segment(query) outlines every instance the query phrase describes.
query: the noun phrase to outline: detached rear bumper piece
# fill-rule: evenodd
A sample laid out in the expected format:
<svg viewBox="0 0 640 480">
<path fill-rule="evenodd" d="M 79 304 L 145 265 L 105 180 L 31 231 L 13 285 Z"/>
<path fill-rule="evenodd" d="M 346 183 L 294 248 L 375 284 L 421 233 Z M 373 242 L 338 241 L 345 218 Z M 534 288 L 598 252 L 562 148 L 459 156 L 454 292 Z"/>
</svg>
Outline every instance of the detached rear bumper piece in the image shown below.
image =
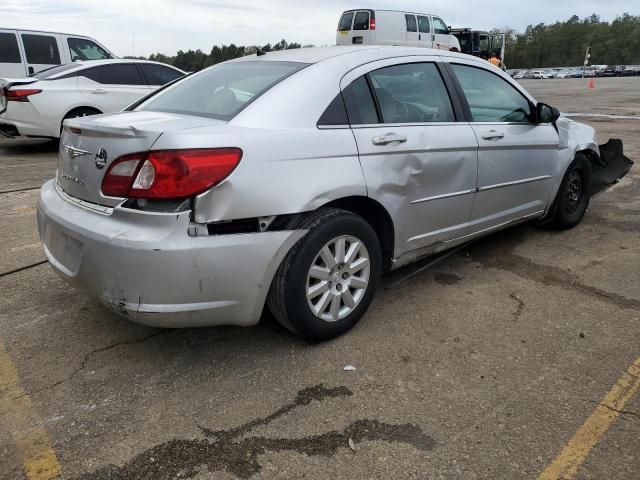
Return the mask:
<svg viewBox="0 0 640 480">
<path fill-rule="evenodd" d="M 600 154 L 600 158 L 596 161 L 592 161 L 592 189 L 591 194 L 594 195 L 616 183 L 626 175 L 635 163 L 623 154 L 623 142 L 619 139 L 610 139 L 607 143 L 599 146 Z"/>
</svg>

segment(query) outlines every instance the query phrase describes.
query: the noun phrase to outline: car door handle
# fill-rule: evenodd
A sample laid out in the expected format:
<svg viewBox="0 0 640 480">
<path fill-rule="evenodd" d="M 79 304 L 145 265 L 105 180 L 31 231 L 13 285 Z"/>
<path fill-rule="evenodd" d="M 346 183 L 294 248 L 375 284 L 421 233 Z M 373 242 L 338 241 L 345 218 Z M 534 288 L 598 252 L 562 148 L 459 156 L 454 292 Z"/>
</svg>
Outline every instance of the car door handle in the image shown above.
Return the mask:
<svg viewBox="0 0 640 480">
<path fill-rule="evenodd" d="M 403 143 L 407 142 L 407 137 L 391 133 L 385 135 L 376 137 L 372 139 L 374 145 L 384 146 L 394 142 Z"/>
<path fill-rule="evenodd" d="M 500 139 L 504 138 L 505 134 L 501 132 L 498 132 L 494 130 L 491 131 L 487 132 L 486 132 L 482 134 L 482 138 L 486 140 Z"/>
<path fill-rule="evenodd" d="M 92 90 L 91 93 L 96 94 L 105 94 L 109 93 L 105 90 L 101 89 L 94 89 L 96 90 Z"/>
</svg>

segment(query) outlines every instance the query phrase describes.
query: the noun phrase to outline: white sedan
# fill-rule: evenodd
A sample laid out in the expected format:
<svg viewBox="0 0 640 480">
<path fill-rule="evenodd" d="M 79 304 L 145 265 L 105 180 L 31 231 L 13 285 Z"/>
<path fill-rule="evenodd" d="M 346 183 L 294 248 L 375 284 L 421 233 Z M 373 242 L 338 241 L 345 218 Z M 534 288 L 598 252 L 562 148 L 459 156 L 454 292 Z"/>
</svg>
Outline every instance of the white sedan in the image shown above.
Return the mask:
<svg viewBox="0 0 640 480">
<path fill-rule="evenodd" d="M 185 72 L 171 66 L 154 62 L 118 59 L 114 60 L 82 61 L 51 68 L 30 77 L 19 79 L 0 79 L 0 134 L 10 137 L 22 136 L 59 138 L 63 121 L 70 118 L 117 112 L 154 91 L 159 87 L 184 76 Z"/>
</svg>

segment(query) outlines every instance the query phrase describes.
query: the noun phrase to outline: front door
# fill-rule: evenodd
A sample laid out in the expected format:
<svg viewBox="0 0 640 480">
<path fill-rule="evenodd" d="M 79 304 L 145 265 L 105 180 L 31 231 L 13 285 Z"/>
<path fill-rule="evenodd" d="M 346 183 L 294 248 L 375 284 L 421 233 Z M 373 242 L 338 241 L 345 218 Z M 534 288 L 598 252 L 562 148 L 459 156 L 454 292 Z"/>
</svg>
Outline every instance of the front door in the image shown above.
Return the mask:
<svg viewBox="0 0 640 480">
<path fill-rule="evenodd" d="M 517 220 L 542 214 L 550 201 L 554 178 L 558 166 L 559 136 L 553 124 L 534 124 L 532 103 L 513 85 L 488 66 L 484 68 L 470 65 L 452 64 L 452 69 L 464 93 L 472 117 L 471 125 L 479 142 L 478 163 L 478 190 L 472 216 L 470 233 L 476 233 Z"/>
<path fill-rule="evenodd" d="M 30 75 L 38 72 L 61 64 L 61 54 L 57 35 L 47 34 L 40 34 L 22 33 L 21 38 L 25 53 L 27 68 L 27 74 Z"/>
<path fill-rule="evenodd" d="M 452 46 L 452 41 L 453 35 L 450 34 L 448 27 L 442 19 L 436 16 L 432 17 L 433 29 L 433 37 L 434 48 L 446 50 L 450 50 Z"/>
<path fill-rule="evenodd" d="M 383 205 L 392 216 L 396 231 L 396 256 L 427 247 L 436 247 L 448 240 L 466 235 L 474 200 L 477 180 L 477 142 L 473 131 L 467 123 L 457 122 L 448 92 L 438 67 L 435 62 L 401 63 L 396 58 L 361 68 L 343 80 L 347 85 L 343 91 L 358 148 L 369 196 Z"/>
</svg>

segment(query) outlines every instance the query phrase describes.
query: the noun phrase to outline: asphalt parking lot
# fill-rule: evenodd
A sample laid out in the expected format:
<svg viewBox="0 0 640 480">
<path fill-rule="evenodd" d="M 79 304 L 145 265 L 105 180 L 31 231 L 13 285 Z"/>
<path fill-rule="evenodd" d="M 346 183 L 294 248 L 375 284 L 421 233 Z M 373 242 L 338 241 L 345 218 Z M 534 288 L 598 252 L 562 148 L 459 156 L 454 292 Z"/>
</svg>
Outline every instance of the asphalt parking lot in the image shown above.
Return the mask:
<svg viewBox="0 0 640 480">
<path fill-rule="evenodd" d="M 586 80 L 538 80 L 522 82 L 537 98 L 572 113 L 629 116 L 634 118 L 578 117 L 596 128 L 602 141 L 619 137 L 636 165 L 622 182 L 595 198 L 582 225 L 569 232 L 550 232 L 526 225 L 488 237 L 403 282 L 417 267 L 412 265 L 387 278 L 366 318 L 346 337 L 312 346 L 285 332 L 266 314 L 258 327 L 161 330 L 130 324 L 64 283 L 44 261 L 36 230 L 35 207 L 39 186 L 54 174 L 57 144 L 49 141 L 0 141 L 0 478 L 166 479 L 333 478 L 499 479 L 560 478 L 638 480 L 640 471 L 640 303 L 640 78 L 596 79 L 596 89 L 588 89 Z"/>
</svg>

